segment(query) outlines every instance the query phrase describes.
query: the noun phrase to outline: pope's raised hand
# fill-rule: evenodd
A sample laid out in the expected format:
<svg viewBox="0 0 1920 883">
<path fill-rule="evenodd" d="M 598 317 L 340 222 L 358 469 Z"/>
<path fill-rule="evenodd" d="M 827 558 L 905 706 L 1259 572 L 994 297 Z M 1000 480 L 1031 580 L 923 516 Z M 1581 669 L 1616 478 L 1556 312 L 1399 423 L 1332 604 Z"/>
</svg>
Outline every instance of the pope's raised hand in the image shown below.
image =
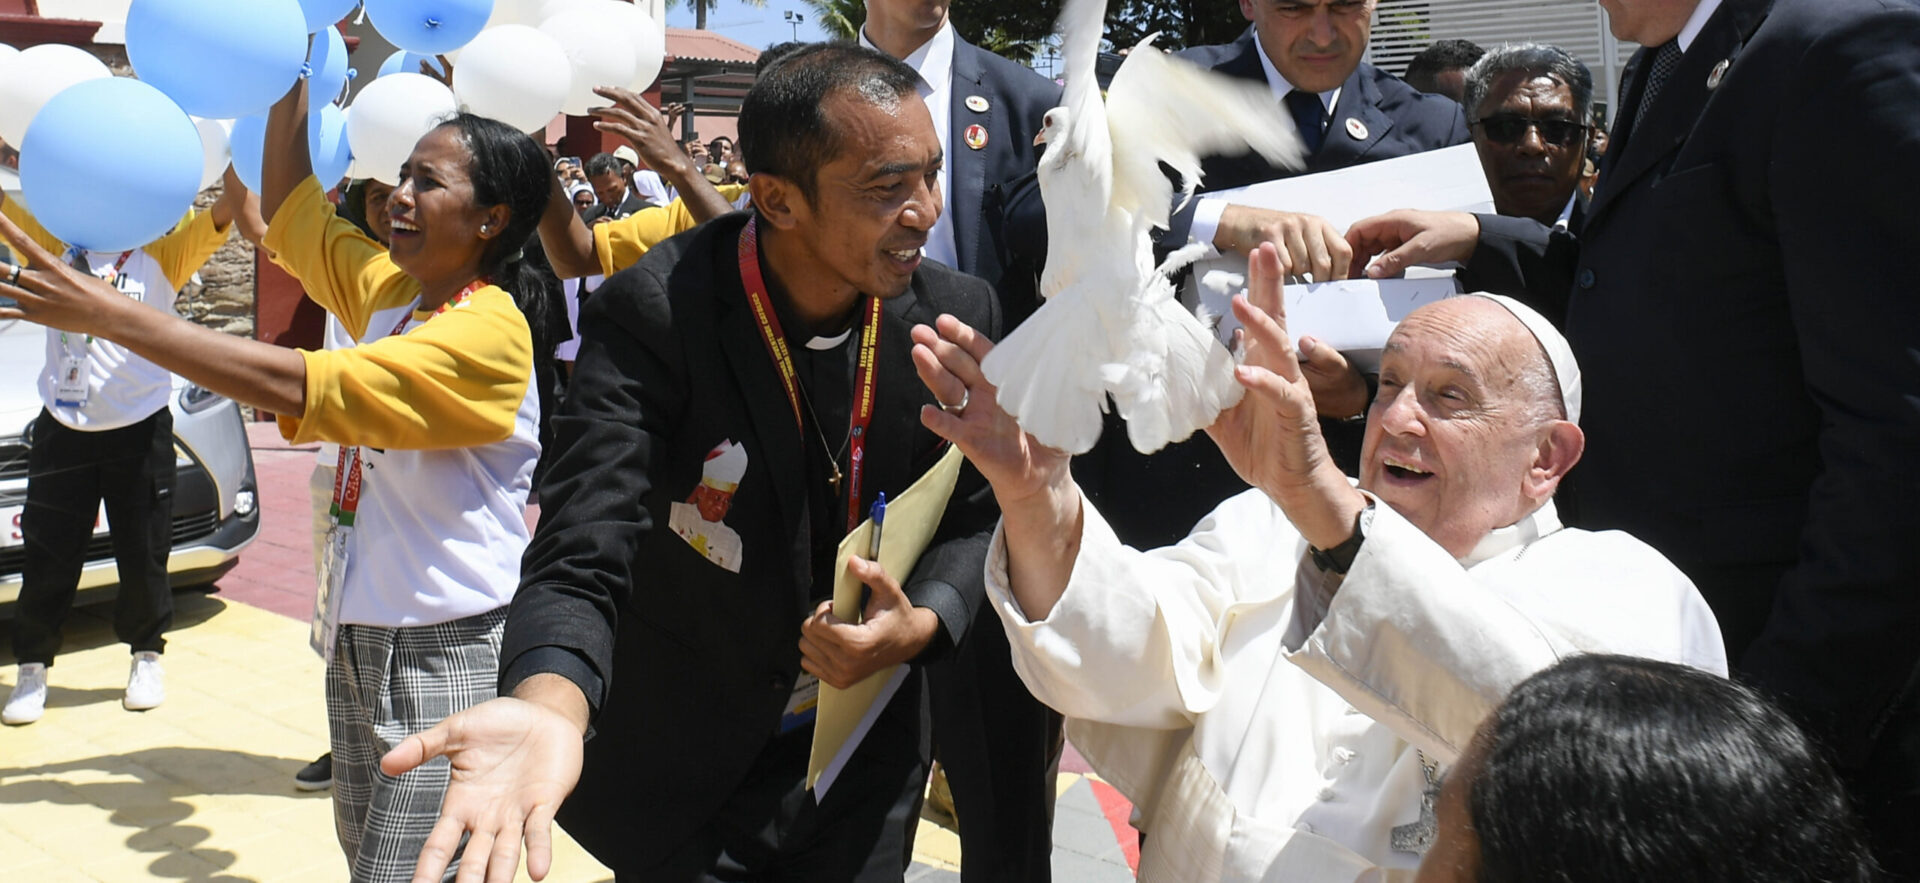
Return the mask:
<svg viewBox="0 0 1920 883">
<path fill-rule="evenodd" d="M 1264 243 L 1251 254 L 1248 293 L 1234 298 L 1233 309 L 1243 326 L 1244 360 L 1236 370 L 1236 378 L 1249 392 L 1237 406 L 1222 413 L 1208 432 L 1239 475 L 1279 503 L 1310 541 L 1323 532 L 1315 529 L 1324 523 L 1347 534 L 1351 532 L 1351 505 L 1358 496 L 1332 461 L 1319 427 L 1312 389 L 1287 330 L 1282 288 L 1283 272 L 1276 247 Z"/>
<path fill-rule="evenodd" d="M 1043 491 L 1060 488 L 1071 482 L 1068 454 L 1046 446 L 1026 433 L 997 403 L 997 389 L 984 378 L 979 366 L 993 347 L 993 342 L 953 316 L 941 315 L 933 327 L 922 325 L 913 328 L 913 357 L 918 374 L 942 406 L 925 406 L 921 416 L 924 426 L 958 446 L 992 486 L 1003 508 Z"/>
</svg>

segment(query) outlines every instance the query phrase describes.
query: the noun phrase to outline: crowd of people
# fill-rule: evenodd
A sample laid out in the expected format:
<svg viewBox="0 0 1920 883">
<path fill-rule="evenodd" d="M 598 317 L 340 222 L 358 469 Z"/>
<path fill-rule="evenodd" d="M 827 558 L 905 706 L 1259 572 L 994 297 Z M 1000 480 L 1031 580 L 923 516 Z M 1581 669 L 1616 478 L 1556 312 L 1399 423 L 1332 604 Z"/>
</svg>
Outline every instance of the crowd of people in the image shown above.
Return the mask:
<svg viewBox="0 0 1920 883">
<path fill-rule="evenodd" d="M 549 872 L 555 821 L 624 880 L 901 880 L 935 762 L 950 789 L 967 881 L 1048 880 L 1055 771 L 1066 739 L 1133 804 L 1146 880 L 1920 880 L 1920 653 L 1915 652 L 1920 365 L 1908 196 L 1920 191 L 1920 6 L 1910 0 L 1604 0 L 1616 36 L 1642 44 L 1611 109 L 1598 107 L 1592 71 L 1561 46 L 1438 41 L 1399 77 L 1366 63 L 1372 0 L 1247 1 L 1241 38 L 1179 53 L 1202 70 L 1262 85 L 1304 143 L 1300 169 L 1242 155 L 1205 157 L 1199 197 L 1177 200 L 1158 250 L 1204 246 L 1249 260 L 1233 377 L 1244 393 L 1205 433 L 1143 456 L 1114 414 L 1091 452 L 1073 457 L 1041 445 L 1001 408 L 980 364 L 1042 302 L 1037 279 L 1049 258 L 1039 164 L 1074 161 L 1042 133 L 1062 86 L 961 39 L 940 0 L 870 0 L 858 42 L 769 48 L 731 140 L 675 137 L 682 110 L 607 86 L 594 124 L 615 150 L 568 157 L 494 120 L 459 113 L 420 139 L 394 185 L 316 180 L 308 162 L 304 82 L 272 108 L 259 195 L 229 174 L 221 200 L 148 247 L 116 256 L 67 249 L 7 201 L 0 315 L 48 326 L 26 519 L 27 561 L 6 724 L 39 719 L 84 540 L 103 496 L 115 525 L 166 523 L 165 388 L 169 373 L 275 414 L 289 441 L 325 443 L 312 483 L 317 590 L 312 645 L 325 659 L 331 753 L 301 773 L 302 787 L 332 787 L 336 834 L 356 880 L 492 879 Z M 1320 216 L 1240 204 L 1214 191 L 1472 143 L 1486 177 L 1491 213 L 1395 211 L 1339 229 Z M 169 315 L 173 294 L 233 225 L 255 241 L 329 313 L 328 348 L 307 353 L 221 335 Z M 1404 316 L 1369 366 L 1287 326 L 1285 282 L 1395 277 L 1414 265 L 1454 265 L 1462 293 Z M 903 573 L 838 548 L 875 502 L 914 485 L 951 445 L 967 459 L 928 547 Z M 166 543 L 115 530 L 123 584 L 115 634 L 134 651 L 126 707 L 161 703 Z M 821 687 L 844 688 L 905 666 L 829 790 L 808 780 Z M 843 568 L 867 588 L 859 616 L 836 616 L 830 595 Z M 1840 140 L 1809 119 L 1845 120 Z"/>
</svg>

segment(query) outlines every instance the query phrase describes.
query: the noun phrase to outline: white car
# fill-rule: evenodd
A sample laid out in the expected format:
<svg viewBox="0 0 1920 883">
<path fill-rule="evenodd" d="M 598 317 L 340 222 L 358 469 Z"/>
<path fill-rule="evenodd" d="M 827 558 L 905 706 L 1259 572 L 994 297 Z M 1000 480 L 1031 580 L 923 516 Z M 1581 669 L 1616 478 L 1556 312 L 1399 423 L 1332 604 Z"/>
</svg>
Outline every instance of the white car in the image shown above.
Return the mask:
<svg viewBox="0 0 1920 883">
<path fill-rule="evenodd" d="M 236 403 L 175 377 L 172 401 L 177 472 L 172 519 L 173 545 L 167 569 L 174 587 L 208 585 L 237 564 L 239 554 L 256 536 L 260 526 L 254 468 L 242 416 Z M 20 524 L 27 491 L 30 424 L 43 410 L 35 384 L 44 364 L 45 328 L 23 321 L 0 321 L 0 418 L 0 617 L 9 617 L 20 590 L 24 553 Z M 118 589 L 118 576 L 103 508 L 80 580 L 80 603 L 109 600 Z"/>
</svg>

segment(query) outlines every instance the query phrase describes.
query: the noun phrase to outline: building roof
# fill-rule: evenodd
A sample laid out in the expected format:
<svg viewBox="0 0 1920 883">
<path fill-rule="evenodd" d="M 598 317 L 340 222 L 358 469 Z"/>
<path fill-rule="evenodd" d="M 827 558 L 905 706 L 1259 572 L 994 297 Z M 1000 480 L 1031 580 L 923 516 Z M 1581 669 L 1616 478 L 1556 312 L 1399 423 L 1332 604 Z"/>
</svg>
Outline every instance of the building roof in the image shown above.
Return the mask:
<svg viewBox="0 0 1920 883">
<path fill-rule="evenodd" d="M 673 60 L 753 63 L 759 56 L 760 50 L 739 41 L 705 30 L 674 28 L 666 28 L 666 55 Z"/>
</svg>

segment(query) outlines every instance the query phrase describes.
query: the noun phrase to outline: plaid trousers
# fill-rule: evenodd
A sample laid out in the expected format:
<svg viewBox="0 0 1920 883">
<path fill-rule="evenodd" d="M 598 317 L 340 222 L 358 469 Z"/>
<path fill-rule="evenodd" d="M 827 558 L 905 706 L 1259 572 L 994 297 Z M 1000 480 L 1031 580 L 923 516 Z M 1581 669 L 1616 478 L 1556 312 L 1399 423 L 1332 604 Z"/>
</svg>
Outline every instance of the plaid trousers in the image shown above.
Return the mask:
<svg viewBox="0 0 1920 883">
<path fill-rule="evenodd" d="M 449 779 L 449 762 L 441 757 L 396 778 L 379 771 L 379 758 L 410 735 L 425 730 L 452 714 L 496 696 L 500 649 L 507 607 L 437 625 L 398 628 L 341 625 L 333 661 L 327 668 L 326 689 L 334 780 L 332 792 L 337 837 L 349 862 L 352 880 L 361 883 L 409 882 L 420 852 L 438 817 Z M 458 861 L 448 867 L 445 880 L 452 880 Z"/>
</svg>

